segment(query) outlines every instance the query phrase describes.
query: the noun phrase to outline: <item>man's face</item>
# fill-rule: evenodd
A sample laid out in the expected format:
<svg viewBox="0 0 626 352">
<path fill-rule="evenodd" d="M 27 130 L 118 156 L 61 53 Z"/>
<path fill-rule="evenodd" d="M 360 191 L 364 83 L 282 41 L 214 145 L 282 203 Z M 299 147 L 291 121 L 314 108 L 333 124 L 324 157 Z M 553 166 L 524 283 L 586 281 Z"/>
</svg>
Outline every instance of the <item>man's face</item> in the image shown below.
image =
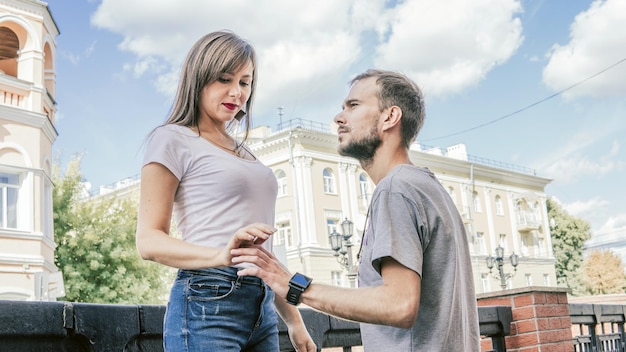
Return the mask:
<svg viewBox="0 0 626 352">
<path fill-rule="evenodd" d="M 376 151 L 380 145 L 381 141 L 378 130 L 378 123 L 382 114 L 379 108 L 378 93 L 378 87 L 376 83 L 376 78 L 372 77 L 355 82 L 343 104 L 342 111 L 333 120 L 339 125 L 338 130 L 338 136 L 339 142 L 338 151 L 340 155 L 353 157 L 362 162 L 367 162 L 372 160 Z"/>
</svg>

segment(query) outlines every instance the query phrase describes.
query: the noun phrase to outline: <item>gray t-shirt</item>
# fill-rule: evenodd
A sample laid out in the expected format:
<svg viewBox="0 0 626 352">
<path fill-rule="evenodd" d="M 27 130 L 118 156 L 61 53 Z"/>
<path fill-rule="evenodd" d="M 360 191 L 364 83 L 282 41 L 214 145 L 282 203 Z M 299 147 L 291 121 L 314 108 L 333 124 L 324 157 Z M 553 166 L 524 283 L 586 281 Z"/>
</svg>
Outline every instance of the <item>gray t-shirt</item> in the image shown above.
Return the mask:
<svg viewBox="0 0 626 352">
<path fill-rule="evenodd" d="M 224 248 L 237 230 L 247 225 L 258 222 L 274 226 L 275 206 L 277 191 L 277 182 L 272 170 L 257 160 L 252 161 L 236 157 L 212 144 L 187 127 L 170 124 L 155 128 L 147 141 L 143 165 L 154 162 L 165 165 L 180 182 L 174 198 L 173 216 L 184 241 L 195 244 L 220 248 Z M 264 247 L 272 251 L 271 240 L 264 242 Z"/>
<path fill-rule="evenodd" d="M 371 324 L 360 324 L 364 349 L 369 352 L 390 351 L 414 352 L 419 351 L 480 351 L 478 315 L 467 236 L 462 220 L 451 198 L 432 173 L 427 169 L 405 164 L 396 167 L 378 184 L 373 195 L 369 220 L 363 240 L 359 269 L 359 285 L 363 287 L 380 286 L 383 282 L 380 273 L 381 258 L 390 257 L 421 276 L 421 294 L 418 316 L 412 328 L 407 329 Z"/>
</svg>

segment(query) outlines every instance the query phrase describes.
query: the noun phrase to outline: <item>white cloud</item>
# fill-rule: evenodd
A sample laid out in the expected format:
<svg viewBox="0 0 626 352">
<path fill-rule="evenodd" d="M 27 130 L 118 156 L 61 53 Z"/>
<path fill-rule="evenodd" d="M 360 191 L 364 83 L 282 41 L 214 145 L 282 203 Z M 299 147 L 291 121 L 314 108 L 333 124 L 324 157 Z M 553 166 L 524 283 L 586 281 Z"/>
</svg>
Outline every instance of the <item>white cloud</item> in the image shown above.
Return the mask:
<svg viewBox="0 0 626 352">
<path fill-rule="evenodd" d="M 564 89 L 605 69 L 621 61 L 621 63 L 609 70 L 564 93 L 565 98 L 584 95 L 599 96 L 623 96 L 626 89 L 626 31 L 624 27 L 626 20 L 626 0 L 595 0 L 588 10 L 577 15 L 570 28 L 570 41 L 565 45 L 555 44 L 549 53 L 549 61 L 543 72 L 544 83 L 549 87 L 558 91 Z"/>
<path fill-rule="evenodd" d="M 131 65 L 137 75 L 154 75 L 157 89 L 170 97 L 175 89 L 174 76 L 191 45 L 204 33 L 221 29 L 231 29 L 256 46 L 260 60 L 257 111 L 268 112 L 280 105 L 294 104 L 285 111 L 308 111 L 307 119 L 315 119 L 316 114 L 332 105 L 337 112 L 347 88 L 347 82 L 352 75 L 374 65 L 404 72 L 417 79 L 427 94 L 442 94 L 459 91 L 482 80 L 491 69 L 509 59 L 522 43 L 521 22 L 515 15 L 521 12 L 520 0 L 484 0 L 468 2 L 461 0 L 409 0 L 392 4 L 384 0 L 350 1 L 321 0 L 313 2 L 299 2 L 288 0 L 269 0 L 261 2 L 231 1 L 226 4 L 202 0 L 188 0 L 184 2 L 154 1 L 148 7 L 142 0 L 104 0 L 92 17 L 92 24 L 119 34 L 123 37 L 118 48 L 135 54 L 138 63 Z M 371 33 L 379 33 L 379 38 L 371 37 Z M 327 121 L 330 116 L 319 116 Z"/>
<path fill-rule="evenodd" d="M 586 201 L 575 201 L 571 203 L 562 204 L 563 209 L 567 211 L 572 216 L 585 218 L 586 215 L 599 209 L 604 208 L 609 204 L 609 202 L 598 198 L 594 198 Z"/>
<path fill-rule="evenodd" d="M 597 178 L 601 177 L 615 171 L 619 171 L 624 169 L 626 165 L 624 161 L 617 159 L 617 150 L 611 150 L 611 152 L 597 159 L 593 159 L 585 155 L 578 153 L 562 158 L 551 164 L 544 167 L 544 171 L 549 177 L 557 180 L 562 183 L 572 183 L 582 178 L 590 176 Z"/>
<path fill-rule="evenodd" d="M 78 65 L 78 64 L 80 61 L 80 56 L 75 54 L 74 53 L 63 50 L 59 50 L 58 53 L 58 55 L 62 58 L 66 59 L 68 61 L 73 65 Z"/>
<path fill-rule="evenodd" d="M 376 65 L 388 68 L 399 68 L 416 79 L 427 95 L 434 95 L 458 92 L 481 81 L 491 69 L 509 59 L 523 42 L 521 21 L 515 15 L 521 12 L 521 5 L 518 1 L 508 0 L 484 0 L 476 1 L 452 0 L 448 1 L 432 0 L 408 0 L 390 11 L 388 26 L 382 36 L 388 39 L 377 49 L 375 61 Z"/>
<path fill-rule="evenodd" d="M 598 229 L 593 231 L 592 237 L 587 243 L 587 245 L 591 245 L 606 244 L 615 242 L 619 241 L 623 241 L 626 235 L 626 213 L 620 213 L 622 214 L 617 214 L 608 218 Z"/>
</svg>

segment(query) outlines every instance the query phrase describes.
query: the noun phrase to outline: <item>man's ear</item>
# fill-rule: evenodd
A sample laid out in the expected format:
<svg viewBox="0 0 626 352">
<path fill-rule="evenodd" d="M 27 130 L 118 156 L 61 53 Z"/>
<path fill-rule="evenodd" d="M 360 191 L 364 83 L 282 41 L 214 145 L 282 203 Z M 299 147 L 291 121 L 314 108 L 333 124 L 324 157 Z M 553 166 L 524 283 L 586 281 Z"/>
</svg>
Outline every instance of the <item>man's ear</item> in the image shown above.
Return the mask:
<svg viewBox="0 0 626 352">
<path fill-rule="evenodd" d="M 402 114 L 402 110 L 397 106 L 393 106 L 385 110 L 385 112 L 382 129 L 387 130 L 392 128 L 397 125 L 399 125 L 401 120 Z"/>
</svg>

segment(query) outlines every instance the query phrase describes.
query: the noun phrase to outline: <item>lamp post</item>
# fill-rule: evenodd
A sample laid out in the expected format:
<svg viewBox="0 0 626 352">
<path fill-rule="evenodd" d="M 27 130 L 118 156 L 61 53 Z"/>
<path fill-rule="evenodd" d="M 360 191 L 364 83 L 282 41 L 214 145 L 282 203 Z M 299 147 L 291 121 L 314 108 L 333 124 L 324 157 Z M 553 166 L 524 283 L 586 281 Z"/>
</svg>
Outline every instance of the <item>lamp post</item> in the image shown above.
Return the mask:
<svg viewBox="0 0 626 352">
<path fill-rule="evenodd" d="M 355 283 L 357 274 L 356 271 L 357 267 L 353 262 L 352 248 L 353 244 L 351 240 L 353 233 L 353 222 L 346 218 L 341 224 L 341 235 L 335 230 L 329 234 L 329 240 L 335 256 L 337 260 L 346 271 L 350 283 L 350 287 L 356 287 Z"/>
<path fill-rule="evenodd" d="M 513 277 L 516 272 L 516 268 L 519 263 L 518 261 L 519 259 L 518 255 L 514 253 L 509 256 L 510 262 L 514 269 L 514 273 L 504 273 L 503 267 L 504 265 L 504 247 L 498 246 L 495 250 L 496 254 L 495 257 L 491 256 L 491 255 L 486 258 L 486 264 L 489 270 L 491 275 L 500 280 L 500 285 L 503 290 L 506 289 L 506 284 L 507 280 Z M 498 272 L 497 276 L 492 273 L 492 268 L 497 265 Z"/>
</svg>

